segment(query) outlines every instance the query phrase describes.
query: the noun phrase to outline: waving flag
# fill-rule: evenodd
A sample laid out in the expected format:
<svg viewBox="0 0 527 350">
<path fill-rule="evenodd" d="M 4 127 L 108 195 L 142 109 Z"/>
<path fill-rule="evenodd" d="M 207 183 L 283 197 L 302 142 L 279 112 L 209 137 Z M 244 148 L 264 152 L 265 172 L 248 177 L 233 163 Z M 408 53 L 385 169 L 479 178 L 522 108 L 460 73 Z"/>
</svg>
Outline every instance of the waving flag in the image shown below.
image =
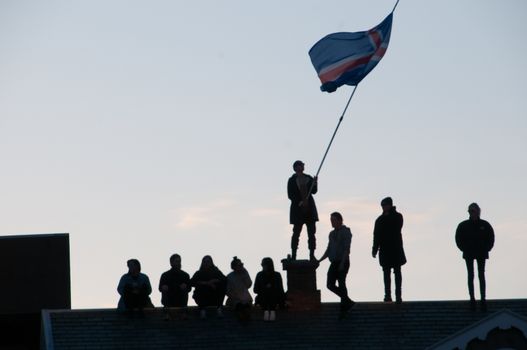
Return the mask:
<svg viewBox="0 0 527 350">
<path fill-rule="evenodd" d="M 322 91 L 332 92 L 342 85 L 357 85 L 377 64 L 386 52 L 389 43 L 391 30 L 393 13 L 391 13 L 377 26 L 369 31 L 355 32 L 342 32 L 330 34 L 320 40 L 310 49 L 309 54 L 313 65 L 322 83 L 321 88 Z"/>
</svg>

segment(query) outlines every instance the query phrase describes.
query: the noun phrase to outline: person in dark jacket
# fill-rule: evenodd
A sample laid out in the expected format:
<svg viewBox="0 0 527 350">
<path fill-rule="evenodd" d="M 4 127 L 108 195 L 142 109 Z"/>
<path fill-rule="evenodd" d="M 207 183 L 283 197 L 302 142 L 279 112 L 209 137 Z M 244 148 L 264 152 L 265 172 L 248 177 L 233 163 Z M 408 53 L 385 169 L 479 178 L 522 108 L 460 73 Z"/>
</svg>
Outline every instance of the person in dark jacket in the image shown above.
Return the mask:
<svg viewBox="0 0 527 350">
<path fill-rule="evenodd" d="M 374 259 L 379 251 L 379 262 L 383 270 L 385 293 L 384 302 L 392 302 L 391 291 L 391 271 L 393 268 L 395 279 L 395 289 L 396 303 L 402 303 L 402 281 L 401 266 L 407 262 L 404 251 L 402 238 L 403 216 L 396 211 L 392 198 L 386 197 L 381 202 L 383 213 L 376 219 L 374 228 L 372 254 Z"/>
<path fill-rule="evenodd" d="M 186 307 L 188 303 L 188 295 L 191 289 L 190 282 L 190 275 L 181 269 L 181 257 L 177 254 L 173 254 L 170 258 L 171 269 L 163 273 L 161 276 L 159 284 L 159 290 L 162 294 L 161 303 L 165 308 L 172 307 Z M 171 317 L 167 311 L 166 315 L 167 319 Z"/>
<path fill-rule="evenodd" d="M 457 246 L 463 253 L 463 259 L 465 259 L 468 277 L 468 285 L 471 309 L 475 309 L 474 281 L 474 260 L 477 260 L 478 274 L 480 286 L 481 306 L 482 310 L 486 311 L 486 292 L 485 269 L 485 263 L 489 256 L 489 252 L 493 247 L 495 238 L 493 228 L 487 221 L 480 219 L 481 209 L 477 203 L 473 203 L 468 206 L 469 219 L 460 223 L 457 228 L 455 237 Z"/>
<path fill-rule="evenodd" d="M 130 312 L 130 313 L 137 309 L 142 315 L 143 308 L 150 307 L 154 307 L 149 296 L 152 291 L 151 285 L 148 276 L 142 273 L 141 272 L 141 263 L 136 259 L 129 259 L 127 262 L 128 272 L 121 277 L 117 289 L 118 292 L 121 296 L 118 303 L 118 309 Z"/>
<path fill-rule="evenodd" d="M 293 232 L 291 241 L 292 259 L 296 259 L 300 233 L 304 224 L 306 225 L 308 236 L 308 245 L 310 252 L 310 260 L 315 260 L 314 252 L 316 248 L 316 240 L 315 236 L 316 230 L 316 223 L 318 220 L 318 214 L 314 199 L 312 195 L 317 193 L 318 189 L 317 181 L 317 177 L 314 178 L 304 173 L 304 163 L 298 159 L 293 165 L 295 173 L 289 178 L 287 187 L 288 197 L 291 201 L 290 212 L 290 222 L 293 226 Z M 309 192 L 311 188 L 311 194 Z"/>
<path fill-rule="evenodd" d="M 261 265 L 263 269 L 256 276 L 254 287 L 254 292 L 256 295 L 255 303 L 261 306 L 264 311 L 264 321 L 275 321 L 276 317 L 276 309 L 278 305 L 283 306 L 285 302 L 285 296 L 281 274 L 275 271 L 273 260 L 269 257 L 267 257 L 262 259 Z"/>
<path fill-rule="evenodd" d="M 195 273 L 191 279 L 191 285 L 194 289 L 193 297 L 200 310 L 200 318 L 206 318 L 206 307 L 215 307 L 217 311 L 217 316 L 222 318 L 222 306 L 226 291 L 226 278 L 222 272 L 215 266 L 211 257 L 207 255 L 208 256 L 203 257 L 200 269 Z"/>
</svg>

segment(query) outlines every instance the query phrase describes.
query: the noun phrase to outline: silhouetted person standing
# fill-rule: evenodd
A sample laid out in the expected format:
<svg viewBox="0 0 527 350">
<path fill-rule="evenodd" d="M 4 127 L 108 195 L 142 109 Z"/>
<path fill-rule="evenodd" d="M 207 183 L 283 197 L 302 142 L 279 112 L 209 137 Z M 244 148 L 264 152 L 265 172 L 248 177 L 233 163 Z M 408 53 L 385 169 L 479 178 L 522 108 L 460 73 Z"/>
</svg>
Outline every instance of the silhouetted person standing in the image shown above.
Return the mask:
<svg viewBox="0 0 527 350">
<path fill-rule="evenodd" d="M 341 298 L 340 308 L 343 313 L 347 311 L 352 307 L 354 303 L 348 296 L 346 285 L 346 278 L 350 265 L 349 259 L 352 234 L 349 228 L 344 225 L 342 216 L 339 212 L 335 212 L 330 215 L 331 224 L 334 229 L 330 232 L 328 245 L 326 250 L 322 257 L 318 260 L 320 264 L 324 259 L 329 258 L 330 264 L 327 275 L 327 288 Z"/>
<path fill-rule="evenodd" d="M 206 318 L 206 307 L 215 307 L 217 311 L 217 316 L 222 317 L 222 306 L 226 291 L 226 278 L 222 272 L 215 266 L 211 257 L 207 255 L 203 257 L 200 269 L 195 273 L 191 279 L 191 285 L 195 288 L 194 290 L 193 297 L 200 310 L 200 318 Z"/>
<path fill-rule="evenodd" d="M 316 246 L 316 240 L 315 236 L 316 230 L 316 221 L 318 221 L 318 214 L 314 199 L 312 195 L 316 193 L 318 189 L 316 177 L 314 178 L 304 173 L 304 163 L 298 160 L 293 163 L 293 168 L 295 172 L 289 179 L 287 188 L 288 192 L 288 197 L 291 201 L 290 212 L 290 222 L 293 226 L 293 232 L 291 241 L 292 257 L 294 261 L 296 258 L 300 233 L 304 224 L 306 225 L 308 236 L 308 245 L 310 252 L 310 260 L 315 260 L 314 253 Z M 308 192 L 312 188 L 311 194 Z"/>
<path fill-rule="evenodd" d="M 162 295 L 161 302 L 165 308 L 170 307 L 186 307 L 188 303 L 188 295 L 191 289 L 189 274 L 181 269 L 181 257 L 177 254 L 173 254 L 170 258 L 171 269 L 163 273 L 161 276 L 159 284 L 159 290 Z M 167 312 L 167 318 L 169 318 L 169 314 Z"/>
<path fill-rule="evenodd" d="M 475 309 L 474 281 L 474 260 L 477 260 L 478 274 L 480 286 L 481 306 L 482 310 L 486 311 L 486 292 L 485 269 L 485 262 L 489 256 L 489 252 L 493 247 L 495 238 L 493 228 L 487 221 L 480 219 L 481 209 L 477 203 L 473 203 L 468 206 L 469 219 L 462 222 L 458 225 L 456 232 L 456 243 L 458 247 L 463 253 L 466 264 L 468 276 L 468 285 L 471 307 L 473 309 Z"/>
<path fill-rule="evenodd" d="M 405 264 L 407 260 L 405 256 L 402 237 L 403 217 L 400 213 L 396 211 L 396 207 L 393 204 L 392 198 L 386 197 L 381 202 L 383 213 L 376 219 L 374 228 L 372 254 L 374 259 L 379 251 L 379 262 L 383 270 L 385 293 L 384 302 L 392 302 L 391 291 L 391 271 L 393 268 L 395 279 L 395 295 L 397 304 L 402 302 L 402 281 L 401 266 Z"/>
<path fill-rule="evenodd" d="M 142 312 L 143 308 L 153 306 L 149 297 L 152 291 L 151 285 L 148 276 L 142 273 L 141 272 L 141 267 L 140 262 L 136 259 L 131 259 L 127 261 L 128 273 L 124 274 L 121 278 L 118 285 L 117 290 L 121 297 L 118 303 L 118 309 L 123 310 L 132 311 L 136 309 Z"/>
</svg>

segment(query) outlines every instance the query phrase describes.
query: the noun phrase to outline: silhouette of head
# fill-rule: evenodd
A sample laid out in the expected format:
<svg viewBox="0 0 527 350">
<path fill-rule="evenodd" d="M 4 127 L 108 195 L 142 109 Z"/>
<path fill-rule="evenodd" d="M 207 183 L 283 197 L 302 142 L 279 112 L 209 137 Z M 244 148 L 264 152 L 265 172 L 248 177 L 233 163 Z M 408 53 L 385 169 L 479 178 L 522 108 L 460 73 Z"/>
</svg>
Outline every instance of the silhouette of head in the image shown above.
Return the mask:
<svg viewBox="0 0 527 350">
<path fill-rule="evenodd" d="M 129 259 L 127 262 L 127 266 L 129 270 L 129 274 L 135 277 L 138 276 L 141 270 L 141 266 L 140 262 L 136 259 Z"/>
<path fill-rule="evenodd" d="M 383 210 L 384 213 L 387 213 L 393 206 L 393 201 L 391 197 L 385 197 L 381 202 L 381 206 Z"/>
<path fill-rule="evenodd" d="M 177 270 L 180 270 L 181 268 L 181 258 L 179 254 L 173 254 L 170 258 L 170 263 L 171 267 Z"/>
<path fill-rule="evenodd" d="M 242 261 L 238 258 L 235 256 L 231 262 L 231 269 L 235 271 L 239 271 L 243 269 L 244 266 Z"/>
<path fill-rule="evenodd" d="M 341 227 L 343 223 L 343 219 L 342 215 L 338 212 L 333 212 L 330 216 L 330 218 L 331 224 L 333 228 L 337 229 Z"/>
<path fill-rule="evenodd" d="M 481 210 L 478 204 L 474 202 L 469 205 L 468 210 L 469 215 L 470 219 L 474 220 L 480 218 Z"/>
<path fill-rule="evenodd" d="M 274 265 L 273 260 L 269 257 L 265 257 L 264 259 L 263 257 L 261 264 L 263 271 L 268 272 L 274 272 Z"/>
<path fill-rule="evenodd" d="M 293 163 L 293 170 L 297 173 L 302 173 L 304 170 L 304 163 L 302 161 L 298 160 Z"/>
<path fill-rule="evenodd" d="M 202 258 L 202 259 L 200 270 L 209 270 L 214 268 L 214 265 L 212 257 L 208 255 L 207 255 Z"/>
</svg>

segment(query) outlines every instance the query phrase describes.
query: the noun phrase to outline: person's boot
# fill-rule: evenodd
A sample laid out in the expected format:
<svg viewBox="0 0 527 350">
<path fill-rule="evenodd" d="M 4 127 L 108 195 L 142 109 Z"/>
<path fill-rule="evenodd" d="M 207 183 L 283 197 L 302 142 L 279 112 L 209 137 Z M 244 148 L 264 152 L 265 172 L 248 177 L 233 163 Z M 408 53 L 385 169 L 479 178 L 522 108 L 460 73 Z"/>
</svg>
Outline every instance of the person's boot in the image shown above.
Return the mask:
<svg viewBox="0 0 527 350">
<path fill-rule="evenodd" d="M 487 310 L 487 306 L 486 299 L 481 299 L 480 304 L 480 308 L 482 312 L 486 312 Z"/>
<path fill-rule="evenodd" d="M 476 309 L 476 300 L 472 298 L 470 298 L 470 309 L 471 311 L 475 311 Z"/>
<path fill-rule="evenodd" d="M 269 321 L 270 317 L 270 313 L 267 309 L 266 311 L 265 309 L 263 319 L 265 321 Z"/>
<path fill-rule="evenodd" d="M 383 301 L 386 302 L 391 302 L 393 301 L 392 298 L 390 294 L 385 294 L 384 299 Z"/>
<path fill-rule="evenodd" d="M 402 294 L 400 289 L 396 289 L 396 302 L 397 304 L 401 304 L 402 302 Z"/>
<path fill-rule="evenodd" d="M 271 310 L 269 313 L 269 321 L 275 321 L 276 319 L 276 312 L 275 310 Z"/>
</svg>

